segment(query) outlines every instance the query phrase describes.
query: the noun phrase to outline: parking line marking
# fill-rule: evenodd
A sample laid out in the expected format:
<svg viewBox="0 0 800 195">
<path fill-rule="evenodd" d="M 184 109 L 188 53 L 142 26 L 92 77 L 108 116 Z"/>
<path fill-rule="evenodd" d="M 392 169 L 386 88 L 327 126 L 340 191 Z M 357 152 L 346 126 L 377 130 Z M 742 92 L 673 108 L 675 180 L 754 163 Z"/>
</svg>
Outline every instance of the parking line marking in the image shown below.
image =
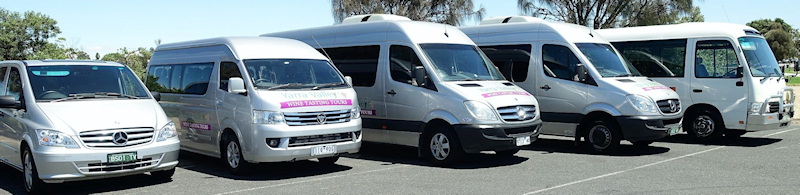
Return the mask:
<svg viewBox="0 0 800 195">
<path fill-rule="evenodd" d="M 282 186 L 302 183 L 321 180 L 343 177 L 355 175 L 368 173 L 388 170 L 405 167 L 409 166 L 411 165 L 399 165 L 401 166 L 397 166 L 379 169 L 361 172 L 338 175 L 326 177 L 317 178 L 311 179 L 292 182 L 277 184 L 265 186 L 246 189 L 221 193 L 216 194 L 218 195 L 231 194 L 238 193 L 255 190 L 269 188 L 277 187 Z"/>
<path fill-rule="evenodd" d="M 679 159 L 696 155 L 716 150 L 727 147 L 728 146 L 719 146 L 714 148 L 713 148 L 693 153 L 660 161 L 644 165 L 629 169 L 615 172 L 602 175 L 594 177 L 576 181 L 571 182 L 559 185 L 530 192 L 524 194 L 526 195 L 535 194 L 551 190 L 584 182 L 602 178 L 619 174 L 639 169 L 644 168 L 655 165 L 660 164 Z M 796 130 L 799 128 L 792 128 L 794 129 L 789 129 L 782 131 L 762 136 L 764 138 Z"/>
</svg>

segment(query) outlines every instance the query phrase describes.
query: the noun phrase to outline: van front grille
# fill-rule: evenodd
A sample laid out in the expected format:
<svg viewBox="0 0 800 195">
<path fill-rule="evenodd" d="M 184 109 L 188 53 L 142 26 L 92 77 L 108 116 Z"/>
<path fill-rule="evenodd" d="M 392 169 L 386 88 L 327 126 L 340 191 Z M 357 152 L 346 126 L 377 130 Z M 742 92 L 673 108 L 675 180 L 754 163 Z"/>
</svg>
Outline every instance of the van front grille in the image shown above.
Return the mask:
<svg viewBox="0 0 800 195">
<path fill-rule="evenodd" d="M 779 111 L 779 102 L 771 102 L 767 103 L 769 104 L 769 113 L 774 113 Z"/>
<path fill-rule="evenodd" d="M 87 147 L 106 148 L 114 148 L 132 146 L 148 143 L 152 141 L 155 133 L 153 128 L 131 128 L 127 129 L 120 129 L 98 130 L 82 132 L 79 135 L 81 140 Z"/>
<path fill-rule="evenodd" d="M 305 136 L 291 137 L 289 140 L 289 147 L 305 146 L 312 145 L 316 145 L 334 143 L 352 141 L 353 137 L 351 131 L 346 133 L 337 133 L 331 134 L 315 135 Z"/>
<path fill-rule="evenodd" d="M 530 120 L 536 117 L 536 106 L 530 105 L 518 105 L 520 106 L 515 106 L 501 107 L 497 109 L 502 119 L 505 121 L 513 122 Z"/>
<path fill-rule="evenodd" d="M 351 117 L 350 109 L 346 109 L 344 110 L 339 110 L 316 112 L 286 112 L 284 113 L 286 124 L 292 126 L 316 125 L 325 124 L 331 124 L 349 122 Z"/>
<path fill-rule="evenodd" d="M 677 99 L 668 99 L 666 100 L 661 100 L 657 102 L 657 104 L 659 108 L 662 113 L 675 113 L 680 112 L 681 108 L 680 101 Z"/>
</svg>

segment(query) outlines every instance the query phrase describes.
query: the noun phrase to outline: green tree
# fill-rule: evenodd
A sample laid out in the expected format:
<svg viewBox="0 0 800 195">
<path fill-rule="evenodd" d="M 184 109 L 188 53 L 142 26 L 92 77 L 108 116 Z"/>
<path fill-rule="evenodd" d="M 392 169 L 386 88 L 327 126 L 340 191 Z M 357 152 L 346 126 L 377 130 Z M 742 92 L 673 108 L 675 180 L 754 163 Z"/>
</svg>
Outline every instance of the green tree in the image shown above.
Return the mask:
<svg viewBox="0 0 800 195">
<path fill-rule="evenodd" d="M 477 10 L 473 10 L 474 6 L 472 0 L 331 0 L 332 4 L 332 12 L 336 23 L 340 23 L 345 18 L 353 15 L 368 14 L 392 14 L 404 16 L 413 20 L 426 21 L 455 25 L 461 25 L 468 19 L 481 20 L 485 14 L 485 10 L 482 6 Z"/>
<path fill-rule="evenodd" d="M 773 19 L 762 19 L 749 22 L 747 25 L 759 31 L 764 37 L 768 43 L 776 58 L 776 59 L 781 60 L 799 56 L 798 55 L 798 50 L 800 48 L 797 42 L 800 38 L 800 34 L 797 29 L 792 28 L 790 25 L 780 18 Z"/>
<path fill-rule="evenodd" d="M 50 59 L 90 59 L 89 55 L 85 52 L 80 49 L 66 46 L 64 43 L 67 40 L 64 38 L 57 38 L 55 42 L 49 42 L 43 47 L 31 54 L 26 55 L 25 59 L 35 60 Z"/>
<path fill-rule="evenodd" d="M 578 24 L 596 29 L 603 28 L 636 26 L 666 24 L 671 24 L 680 22 L 682 16 L 689 16 L 695 20 L 702 20 L 702 15 L 699 14 L 699 8 L 697 8 L 697 15 L 693 16 L 692 10 L 696 8 L 693 4 L 692 0 L 615 0 L 611 1 L 605 0 L 517 0 L 518 8 L 521 14 Z"/>
<path fill-rule="evenodd" d="M 141 79 L 144 79 L 144 75 L 146 67 L 155 49 L 151 47 L 152 48 L 148 48 L 140 47 L 135 50 L 129 50 L 128 48 L 124 48 L 118 49 L 117 53 L 109 53 L 103 56 L 101 60 L 108 61 L 112 61 L 124 64 L 132 69 L 135 74 Z"/>
<path fill-rule="evenodd" d="M 41 50 L 48 49 L 52 49 L 53 46 L 47 40 L 54 37 L 62 31 L 56 26 L 57 22 L 46 15 L 37 12 L 29 11 L 22 14 L 0 8 L 0 60 L 20 60 Z"/>
</svg>

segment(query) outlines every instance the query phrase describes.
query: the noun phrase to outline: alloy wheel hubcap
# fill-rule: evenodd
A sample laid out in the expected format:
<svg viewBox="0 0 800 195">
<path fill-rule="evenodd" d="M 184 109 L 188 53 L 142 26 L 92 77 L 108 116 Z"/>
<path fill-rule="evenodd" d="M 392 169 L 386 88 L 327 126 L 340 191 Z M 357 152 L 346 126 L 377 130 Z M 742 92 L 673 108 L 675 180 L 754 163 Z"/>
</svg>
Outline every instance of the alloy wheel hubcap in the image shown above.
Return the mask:
<svg viewBox="0 0 800 195">
<path fill-rule="evenodd" d="M 610 145 L 612 137 L 610 130 L 605 126 L 603 125 L 597 125 L 592 128 L 589 133 L 589 140 L 593 147 L 597 149 L 604 149 L 608 147 Z"/>
<path fill-rule="evenodd" d="M 450 152 L 450 144 L 449 140 L 445 135 L 441 133 L 436 133 L 432 138 L 430 143 L 430 147 L 433 157 L 438 160 L 443 160 L 447 158 Z"/>
<path fill-rule="evenodd" d="M 227 147 L 227 160 L 229 164 L 229 166 L 233 168 L 237 168 L 239 164 L 240 156 L 240 151 L 238 145 L 234 142 L 230 142 Z"/>
<path fill-rule="evenodd" d="M 693 129 L 695 132 L 696 136 L 701 137 L 706 137 L 712 134 L 715 128 L 715 124 L 714 122 L 709 116 L 705 115 L 702 115 L 697 117 L 694 121 L 693 125 Z"/>
</svg>

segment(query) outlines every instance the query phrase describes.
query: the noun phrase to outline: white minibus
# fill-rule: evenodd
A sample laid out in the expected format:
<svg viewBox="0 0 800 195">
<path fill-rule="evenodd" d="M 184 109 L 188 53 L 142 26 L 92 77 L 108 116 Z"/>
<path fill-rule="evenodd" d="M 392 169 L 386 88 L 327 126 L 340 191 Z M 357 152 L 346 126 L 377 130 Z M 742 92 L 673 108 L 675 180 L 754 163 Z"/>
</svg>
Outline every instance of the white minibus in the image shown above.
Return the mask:
<svg viewBox="0 0 800 195">
<path fill-rule="evenodd" d="M 576 145 L 583 137 L 586 146 L 593 151 L 608 153 L 614 151 L 619 145 L 621 140 L 627 140 L 638 146 L 645 146 L 660 138 L 678 133 L 681 122 L 681 104 L 677 94 L 667 87 L 640 75 L 628 65 L 613 47 L 589 28 L 573 24 L 549 22 L 534 17 L 520 16 L 496 17 L 482 21 L 480 25 L 460 28 L 462 31 L 472 38 L 508 79 L 535 95 L 540 102 L 543 125 L 541 133 L 546 134 L 575 137 Z"/>
<path fill-rule="evenodd" d="M 720 23 L 685 23 L 681 24 L 596 30 L 601 35 L 612 43 L 630 63 L 643 74 L 675 90 L 680 96 L 684 106 L 684 118 L 683 129 L 695 138 L 702 140 L 712 139 L 723 135 L 733 137 L 738 137 L 749 131 L 776 129 L 787 126 L 790 122 L 793 114 L 794 91 L 787 87 L 780 68 L 769 46 L 764 38 L 757 30 L 743 25 Z"/>
<path fill-rule="evenodd" d="M 396 144 L 418 147 L 421 154 L 439 165 L 451 164 L 467 153 L 477 153 L 483 151 L 493 151 L 501 155 L 512 155 L 536 138 L 541 122 L 538 103 L 532 95 L 504 78 L 472 41 L 458 29 L 449 25 L 426 22 L 412 21 L 402 16 L 375 14 L 353 16 L 336 25 L 261 35 L 298 39 L 327 54 L 344 74 L 352 77 L 354 88 L 358 93 L 364 124 L 364 141 Z"/>
<path fill-rule="evenodd" d="M 305 160 L 317 158 L 320 162 L 331 164 L 338 160 L 340 153 L 358 153 L 361 143 L 361 121 L 355 92 L 345 78 L 326 58 L 311 47 L 299 41 L 280 38 L 252 37 L 223 37 L 158 45 L 148 65 L 146 83 L 148 88 L 159 93 L 161 105 L 168 116 L 176 122 L 182 149 L 224 159 L 228 168 L 234 173 L 243 173 L 251 163 Z"/>
</svg>

